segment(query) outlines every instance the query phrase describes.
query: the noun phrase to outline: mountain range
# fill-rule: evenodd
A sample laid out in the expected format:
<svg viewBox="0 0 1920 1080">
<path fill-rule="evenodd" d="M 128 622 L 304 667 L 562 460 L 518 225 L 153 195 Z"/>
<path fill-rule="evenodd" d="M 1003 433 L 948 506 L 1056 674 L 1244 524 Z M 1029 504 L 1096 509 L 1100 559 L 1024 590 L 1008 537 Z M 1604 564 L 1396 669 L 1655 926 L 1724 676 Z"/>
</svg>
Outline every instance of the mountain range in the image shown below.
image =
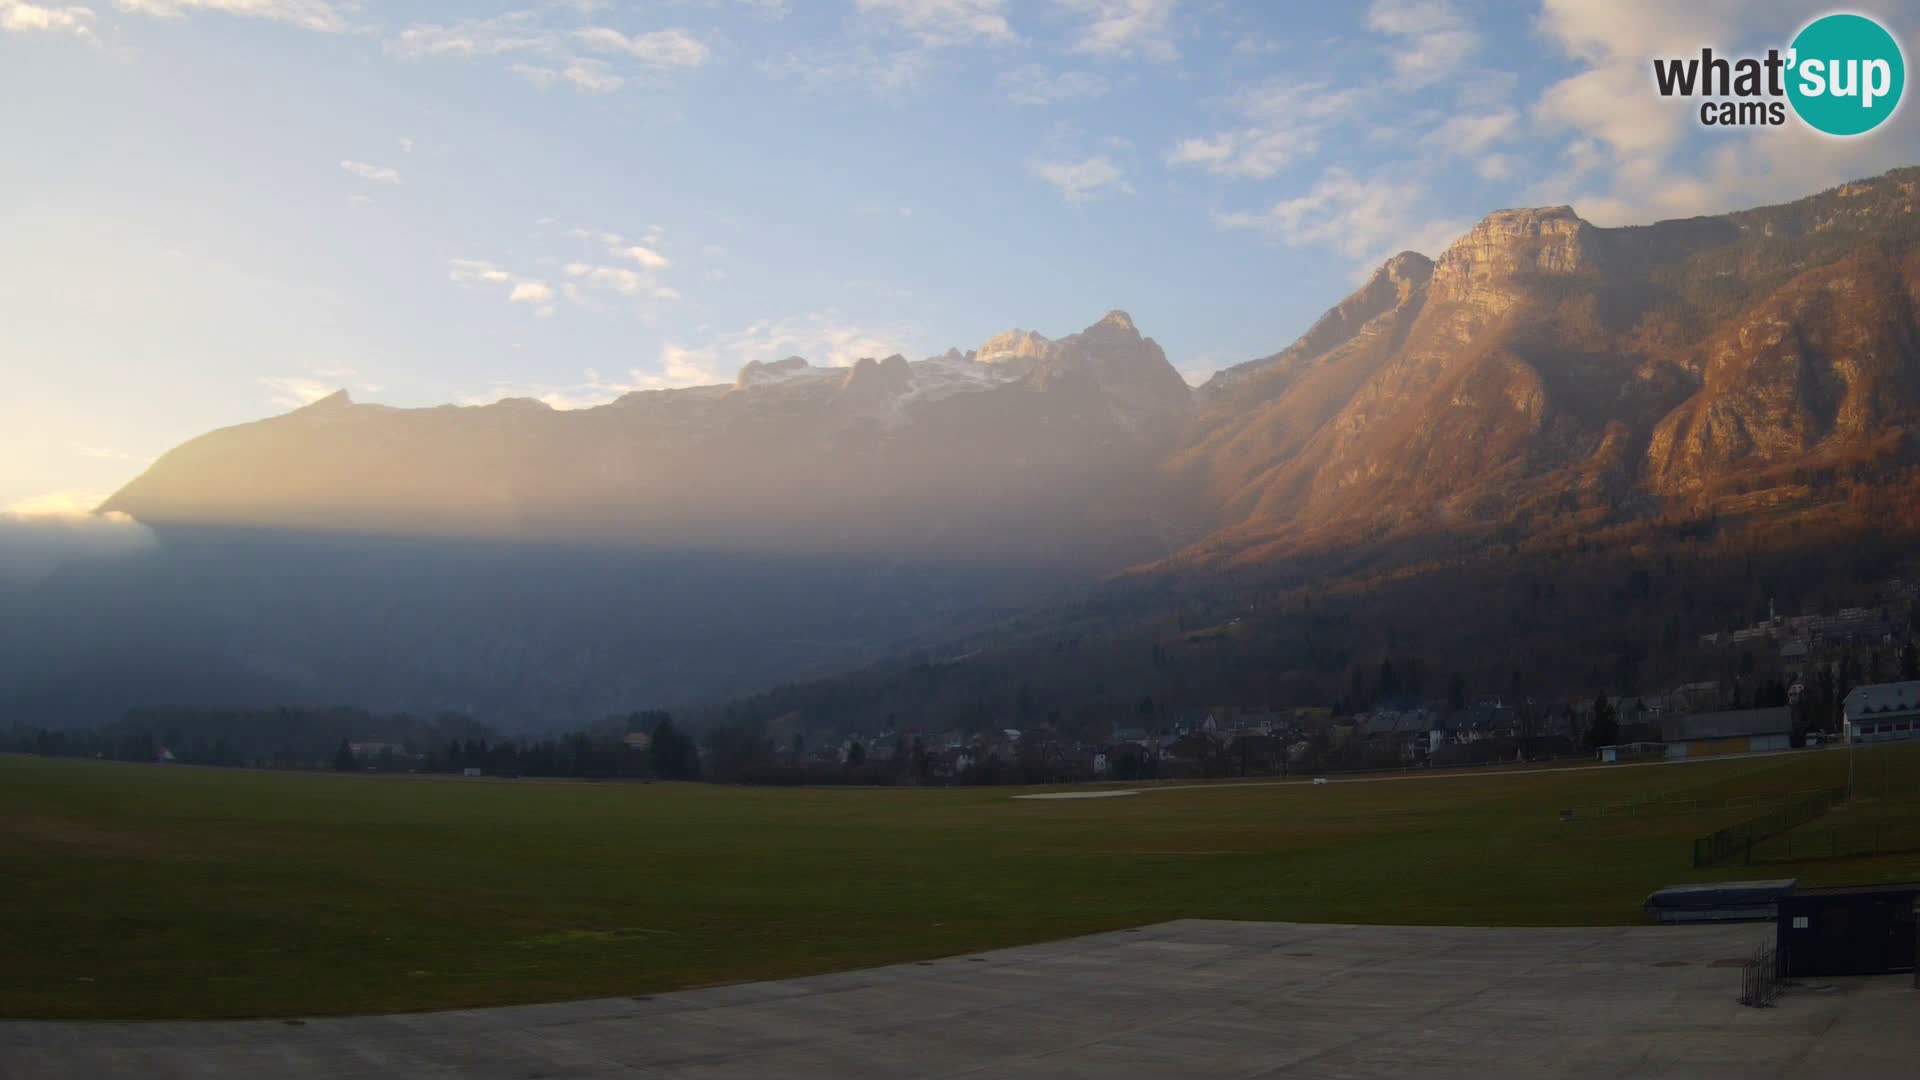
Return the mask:
<svg viewBox="0 0 1920 1080">
<path fill-rule="evenodd" d="M 473 537 L 709 551 L 856 554 L 1105 567 L 1155 541 L 1152 522 L 1167 516 L 1165 493 L 1134 482 L 1153 473 L 1185 423 L 1190 393 L 1157 344 L 1141 336 L 1125 313 L 1113 312 L 1085 330 L 1057 341 L 1017 330 L 977 348 L 912 362 L 898 355 L 821 368 L 800 357 L 747 364 L 731 384 L 631 393 L 600 407 L 560 412 L 529 398 L 467 408 L 400 409 L 352 403 L 344 391 L 283 416 L 216 431 L 171 451 L 101 507 L 155 525 L 192 524 Z"/>
<path fill-rule="evenodd" d="M 797 357 L 746 366 L 731 384 L 629 394 L 601 407 L 561 412 L 523 398 L 477 407 L 394 409 L 333 396 L 286 415 L 212 432 L 171 451 L 102 506 L 155 527 L 171 549 L 218 542 L 272 563 L 295 543 L 335 552 L 275 589 L 289 619 L 326 624 L 280 643 L 300 661 L 252 650 L 238 667 L 280 674 L 273 693 L 385 694 L 373 707 L 490 706 L 507 677 L 517 710 L 593 711 L 635 694 L 653 700 L 708 698 L 936 642 L 1109 575 L 1249 575 L 1333 552 L 1391 551 L 1402 562 L 1497 543 L 1546 547 L 1614 538 L 1627 547 L 1649 527 L 1750 516 L 1819 518 L 1870 489 L 1903 500 L 1920 460 L 1920 169 L 1903 169 L 1784 205 L 1638 227 L 1596 228 L 1566 206 L 1493 212 L 1436 258 L 1397 254 L 1286 349 L 1224 370 L 1192 389 L 1121 311 L 1057 341 L 1023 329 L 921 361 L 894 356 L 823 369 Z M 570 559 L 621 567 L 590 575 L 610 598 L 685 569 L 689 551 L 706 560 L 678 602 L 631 618 L 725 619 L 728 663 L 697 678 L 634 678 L 630 649 L 573 642 L 462 676 L 459 660 L 418 693 L 404 672 L 451 595 L 474 608 L 462 632 L 512 636 L 525 610 L 561 626 L 568 609 L 540 606 L 536 581 Z M 794 595 L 766 582 L 805 579 L 829 564 L 836 587 L 805 598 L 823 622 L 849 582 L 886 578 L 890 612 L 840 632 L 836 648 L 794 659 L 756 626 L 792 628 Z M 431 552 L 436 541 L 515 550 L 526 593 L 491 609 L 470 602 L 499 566 L 464 577 L 423 553 L 385 579 L 339 553 L 366 542 Z M 388 613 L 380 655 L 315 664 L 364 627 L 338 587 L 403 593 L 434 579 L 421 609 Z M 206 598 L 233 588 L 213 561 L 172 601 L 215 668 L 230 668 L 233 627 L 262 615 L 223 616 L 226 638 L 207 637 Z M 648 670 L 707 664 L 716 640 L 674 642 L 670 619 L 649 635 Z M 69 575 L 33 585 L 50 608 L 81 585 Z M 730 559 L 756 567 L 746 594 Z M 605 633 L 625 635 L 615 602 Z"/>
</svg>

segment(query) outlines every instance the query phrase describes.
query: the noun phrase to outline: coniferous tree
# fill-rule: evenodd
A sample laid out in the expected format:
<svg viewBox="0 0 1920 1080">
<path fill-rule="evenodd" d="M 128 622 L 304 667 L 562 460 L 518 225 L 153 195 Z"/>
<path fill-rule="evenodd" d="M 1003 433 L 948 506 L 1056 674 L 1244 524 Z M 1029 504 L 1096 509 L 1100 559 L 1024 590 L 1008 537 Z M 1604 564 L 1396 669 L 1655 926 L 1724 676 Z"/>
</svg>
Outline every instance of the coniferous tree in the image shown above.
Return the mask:
<svg viewBox="0 0 1920 1080">
<path fill-rule="evenodd" d="M 1617 744 L 1618 738 L 1618 719 L 1616 713 L 1604 694 L 1596 696 L 1593 706 L 1591 725 L 1587 733 L 1587 741 L 1590 748 Z"/>
</svg>

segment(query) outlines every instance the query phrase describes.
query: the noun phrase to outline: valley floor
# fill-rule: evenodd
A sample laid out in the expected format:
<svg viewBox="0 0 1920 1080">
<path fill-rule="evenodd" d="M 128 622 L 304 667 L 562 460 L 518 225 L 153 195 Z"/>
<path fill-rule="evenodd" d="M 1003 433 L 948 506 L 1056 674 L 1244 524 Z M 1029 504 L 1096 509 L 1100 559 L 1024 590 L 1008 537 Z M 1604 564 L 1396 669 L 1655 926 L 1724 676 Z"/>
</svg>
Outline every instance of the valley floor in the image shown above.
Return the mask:
<svg viewBox="0 0 1920 1080">
<path fill-rule="evenodd" d="M 1754 865 L 1691 866 L 1692 839 L 1759 814 L 1795 793 L 1844 785 L 1849 754 L 1803 753 L 1653 768 L 1541 769 L 1416 782 L 1139 787 L 1136 797 L 1065 800 L 1014 799 L 1007 788 L 775 789 L 676 784 L 550 782 L 189 768 L 0 756 L 0 1018 L 63 1020 L 199 1019 L 393 1013 L 639 995 L 923 961 L 1188 919 L 1462 926 L 1643 925 L 1642 900 L 1657 887 L 1693 881 L 1796 877 L 1806 886 L 1920 879 L 1920 851 L 1895 841 L 1920 836 L 1920 743 L 1862 752 L 1854 768 L 1861 799 L 1754 851 Z"/>
</svg>

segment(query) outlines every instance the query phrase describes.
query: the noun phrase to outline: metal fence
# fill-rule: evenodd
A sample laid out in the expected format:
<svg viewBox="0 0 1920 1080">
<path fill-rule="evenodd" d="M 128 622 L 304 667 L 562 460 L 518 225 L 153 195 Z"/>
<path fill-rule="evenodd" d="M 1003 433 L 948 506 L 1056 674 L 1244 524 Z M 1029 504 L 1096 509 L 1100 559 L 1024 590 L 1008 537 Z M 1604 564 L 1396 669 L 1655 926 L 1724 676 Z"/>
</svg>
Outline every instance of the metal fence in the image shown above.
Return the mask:
<svg viewBox="0 0 1920 1080">
<path fill-rule="evenodd" d="M 1759 1008 L 1773 1005 L 1785 980 L 1786 963 L 1784 955 L 1772 944 L 1763 944 L 1757 947 L 1742 969 L 1741 1005 Z"/>
<path fill-rule="evenodd" d="M 1880 822 L 1871 824 L 1826 826 L 1811 834 L 1784 833 L 1754 844 L 1749 860 L 1753 863 L 1778 863 L 1920 851 L 1920 835 L 1912 827 L 1899 823 Z"/>
<path fill-rule="evenodd" d="M 1697 839 L 1693 843 L 1693 866 L 1699 868 L 1726 862 L 1738 855 L 1743 862 L 1752 862 L 1753 845 L 1824 815 L 1833 804 L 1845 797 L 1844 789 L 1830 789 L 1793 797 L 1770 812 L 1751 818 Z"/>
</svg>

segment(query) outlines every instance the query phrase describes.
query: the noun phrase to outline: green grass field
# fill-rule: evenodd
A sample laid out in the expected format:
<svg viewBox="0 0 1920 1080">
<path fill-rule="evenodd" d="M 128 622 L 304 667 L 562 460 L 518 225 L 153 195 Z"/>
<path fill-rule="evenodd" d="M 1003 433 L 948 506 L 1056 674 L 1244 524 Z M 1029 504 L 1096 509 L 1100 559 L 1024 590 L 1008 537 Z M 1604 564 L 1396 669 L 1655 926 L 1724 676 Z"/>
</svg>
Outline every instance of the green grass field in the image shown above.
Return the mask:
<svg viewBox="0 0 1920 1080">
<path fill-rule="evenodd" d="M 1690 838 L 1753 813 L 1712 803 L 1844 782 L 1846 754 L 1831 752 L 1693 764 L 1359 783 L 1157 788 L 1134 798 L 1017 802 L 1008 789 L 768 789 L 269 773 L 0 757 L 0 1016 L 111 1018 L 247 1016 L 395 1011 L 629 994 L 918 959 L 1185 917 L 1402 923 L 1580 924 L 1640 922 L 1640 902 L 1652 888 L 1683 881 L 1795 874 L 1817 884 L 1920 878 L 1920 853 L 1693 871 Z M 1559 809 L 1649 801 L 1702 800 L 1707 809 L 1560 821 Z M 1920 772 L 1920 745 L 1882 750 L 1897 787 Z"/>
</svg>

